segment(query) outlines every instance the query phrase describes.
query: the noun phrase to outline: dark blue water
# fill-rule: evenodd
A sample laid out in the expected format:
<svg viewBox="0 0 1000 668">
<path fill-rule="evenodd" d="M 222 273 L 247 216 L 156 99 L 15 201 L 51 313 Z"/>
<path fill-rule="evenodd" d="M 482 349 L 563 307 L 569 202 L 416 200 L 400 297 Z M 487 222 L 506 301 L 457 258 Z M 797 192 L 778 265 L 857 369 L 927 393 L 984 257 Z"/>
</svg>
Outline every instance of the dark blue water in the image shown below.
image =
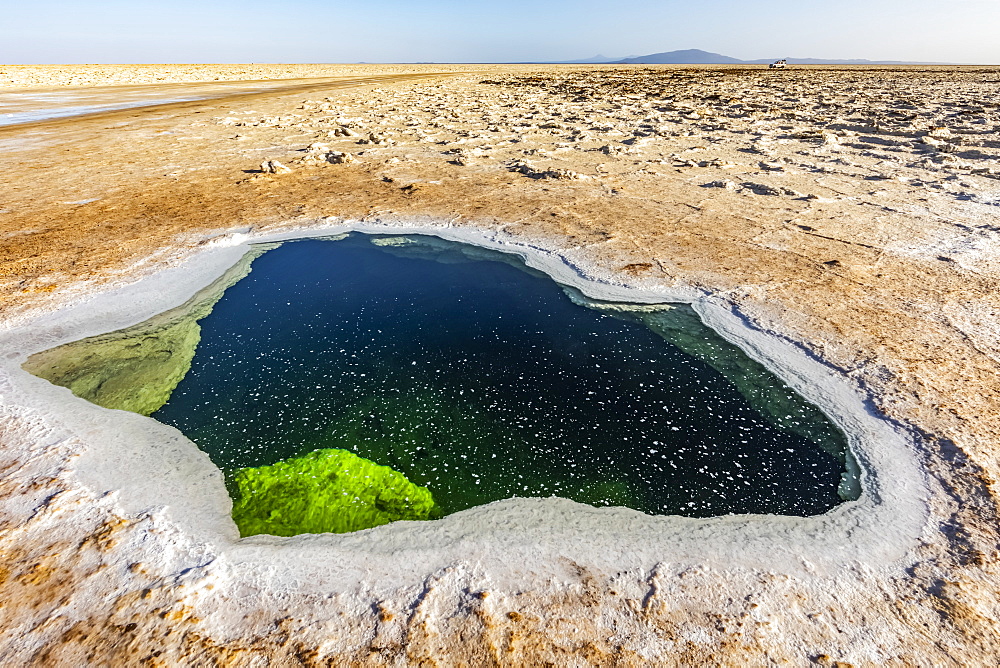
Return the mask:
<svg viewBox="0 0 1000 668">
<path fill-rule="evenodd" d="M 412 481 L 429 488 L 445 514 L 513 496 L 536 497 L 560 496 L 595 505 L 624 505 L 652 514 L 708 516 L 730 513 L 819 514 L 839 504 L 838 488 L 844 468 L 842 434 L 829 424 L 825 443 L 788 428 L 796 416 L 765 415 L 752 407 L 733 383 L 705 362 L 682 351 L 640 323 L 574 304 L 555 282 L 505 262 L 448 249 L 441 241 L 380 248 L 362 234 L 343 240 L 290 242 L 258 258 L 249 277 L 230 288 L 202 324 L 204 334 L 191 370 L 155 418 L 175 426 L 197 443 L 223 471 L 272 463 L 319 448 L 344 448 L 401 472 Z M 821 415 L 772 376 L 775 391 L 795 410 Z M 706 328 L 688 335 L 720 343 Z"/>
</svg>

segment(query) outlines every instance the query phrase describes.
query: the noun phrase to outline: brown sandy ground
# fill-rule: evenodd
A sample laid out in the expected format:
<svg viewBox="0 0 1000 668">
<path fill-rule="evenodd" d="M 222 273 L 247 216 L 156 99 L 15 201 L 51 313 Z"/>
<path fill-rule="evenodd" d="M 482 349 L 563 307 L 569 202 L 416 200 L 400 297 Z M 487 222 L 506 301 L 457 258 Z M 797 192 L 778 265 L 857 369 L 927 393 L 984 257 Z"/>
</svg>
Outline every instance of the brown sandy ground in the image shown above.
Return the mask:
<svg viewBox="0 0 1000 668">
<path fill-rule="evenodd" d="M 922 463 L 932 482 L 933 517 L 913 567 L 889 581 L 863 572 L 840 574 L 855 583 L 843 591 L 763 571 L 732 582 L 710 568 L 646 573 L 639 596 L 616 593 L 616 575 L 567 566 L 561 584 L 527 594 L 480 591 L 461 569 L 436 575 L 402 607 L 365 610 L 318 625 L 282 612 L 278 597 L 247 608 L 246 632 L 214 636 L 205 617 L 223 599 L 251 594 L 211 588 L 170 549 L 170 529 L 154 517 L 118 517 L 112 501 L 72 489 L 65 468 L 51 464 L 73 455 L 73 444 L 40 442 L 31 454 L 2 452 L 0 653 L 8 662 L 65 665 L 646 665 L 995 665 L 1000 658 L 1000 573 L 998 569 L 997 444 L 999 439 L 1000 70 L 984 68 L 801 68 L 793 70 L 593 67 L 363 68 L 313 70 L 317 76 L 387 76 L 379 84 L 324 83 L 311 92 L 278 92 L 0 128 L 0 293 L 3 315 L 11 320 L 71 302 L 103 284 L 128 280 L 175 260 L 226 229 L 275 230 L 329 218 L 376 220 L 436 219 L 575 248 L 637 285 L 693 285 L 727 298 L 754 323 L 789 337 L 855 379 L 882 412 L 920 434 Z M 23 86 L 134 84 L 162 78 L 150 71 L 109 68 L 0 69 Z M 221 78 L 305 77 L 303 73 L 219 67 Z M 167 73 L 168 81 L 206 80 L 205 68 Z M 286 173 L 260 173 L 262 163 L 274 159 L 291 169 Z M 21 438 L 34 427 L 7 421 L 8 436 Z M 145 547 L 151 532 L 161 544 L 155 557 Z"/>
</svg>

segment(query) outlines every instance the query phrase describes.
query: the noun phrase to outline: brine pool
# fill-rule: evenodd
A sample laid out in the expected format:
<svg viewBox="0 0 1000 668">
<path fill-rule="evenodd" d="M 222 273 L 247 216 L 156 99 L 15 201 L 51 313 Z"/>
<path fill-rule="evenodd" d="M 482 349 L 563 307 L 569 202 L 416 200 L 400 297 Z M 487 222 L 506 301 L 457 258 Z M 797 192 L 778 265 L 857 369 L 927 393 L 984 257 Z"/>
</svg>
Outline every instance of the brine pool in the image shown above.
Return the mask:
<svg viewBox="0 0 1000 668">
<path fill-rule="evenodd" d="M 593 506 L 624 506 L 652 515 L 707 517 L 729 514 L 817 515 L 859 495 L 846 438 L 825 414 L 704 324 L 688 305 L 646 305 L 597 302 L 525 266 L 518 257 L 427 236 L 381 236 L 356 233 L 259 248 L 229 280 L 208 288 L 182 307 L 130 328 L 62 346 L 31 357 L 25 368 L 101 405 L 143 413 L 182 431 L 224 472 L 234 504 L 233 516 L 242 535 L 349 532 L 399 520 L 428 520 L 511 497 L 562 497 Z"/>
</svg>

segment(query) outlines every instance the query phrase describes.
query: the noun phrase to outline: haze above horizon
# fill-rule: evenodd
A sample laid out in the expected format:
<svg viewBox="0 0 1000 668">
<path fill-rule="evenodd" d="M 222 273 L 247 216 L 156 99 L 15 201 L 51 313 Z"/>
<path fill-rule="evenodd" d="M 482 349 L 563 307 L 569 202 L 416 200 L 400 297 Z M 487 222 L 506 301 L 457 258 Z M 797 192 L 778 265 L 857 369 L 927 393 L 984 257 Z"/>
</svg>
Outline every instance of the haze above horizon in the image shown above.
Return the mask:
<svg viewBox="0 0 1000 668">
<path fill-rule="evenodd" d="M 7 64 L 142 63 L 502 62 L 557 61 L 585 58 L 601 53 L 616 57 L 697 48 L 745 60 L 783 57 L 1000 64 L 1000 41 L 994 37 L 1000 22 L 1000 3 L 996 0 L 846 0 L 836 3 L 797 0 L 710 0 L 698 3 L 664 0 L 651 7 L 618 10 L 595 0 L 547 0 L 467 3 L 454 0 L 385 0 L 376 8 L 358 0 L 290 0 L 280 3 L 261 0 L 184 0 L 155 4 L 121 0 L 97 0 L 85 3 L 62 0 L 36 0 L 6 7 L 0 31 L 0 62 Z"/>
</svg>

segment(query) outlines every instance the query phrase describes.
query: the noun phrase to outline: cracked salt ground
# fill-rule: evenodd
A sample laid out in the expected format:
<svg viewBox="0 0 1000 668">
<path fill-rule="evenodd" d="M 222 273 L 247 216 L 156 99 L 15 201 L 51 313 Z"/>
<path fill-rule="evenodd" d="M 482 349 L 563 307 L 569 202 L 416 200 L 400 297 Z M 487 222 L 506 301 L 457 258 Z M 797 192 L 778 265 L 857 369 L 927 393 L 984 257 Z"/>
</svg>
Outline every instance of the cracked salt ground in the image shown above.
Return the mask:
<svg viewBox="0 0 1000 668">
<path fill-rule="evenodd" d="M 575 304 L 556 283 L 500 261 L 462 254 L 460 246 L 412 238 L 382 239 L 356 235 L 342 242 L 304 241 L 285 245 L 258 258 L 250 276 L 229 289 L 202 324 L 202 337 L 190 371 L 155 418 L 180 428 L 226 472 L 273 464 L 320 448 L 340 448 L 404 474 L 410 482 L 428 488 L 442 514 L 516 496 L 559 496 L 594 505 L 624 505 L 652 514 L 710 516 L 731 513 L 819 514 L 839 504 L 845 440 L 821 413 L 765 371 L 749 386 L 751 362 L 689 315 L 675 346 L 663 340 L 668 326 L 648 326 L 633 314 L 604 312 Z M 726 359 L 727 375 L 691 351 Z"/>
</svg>

